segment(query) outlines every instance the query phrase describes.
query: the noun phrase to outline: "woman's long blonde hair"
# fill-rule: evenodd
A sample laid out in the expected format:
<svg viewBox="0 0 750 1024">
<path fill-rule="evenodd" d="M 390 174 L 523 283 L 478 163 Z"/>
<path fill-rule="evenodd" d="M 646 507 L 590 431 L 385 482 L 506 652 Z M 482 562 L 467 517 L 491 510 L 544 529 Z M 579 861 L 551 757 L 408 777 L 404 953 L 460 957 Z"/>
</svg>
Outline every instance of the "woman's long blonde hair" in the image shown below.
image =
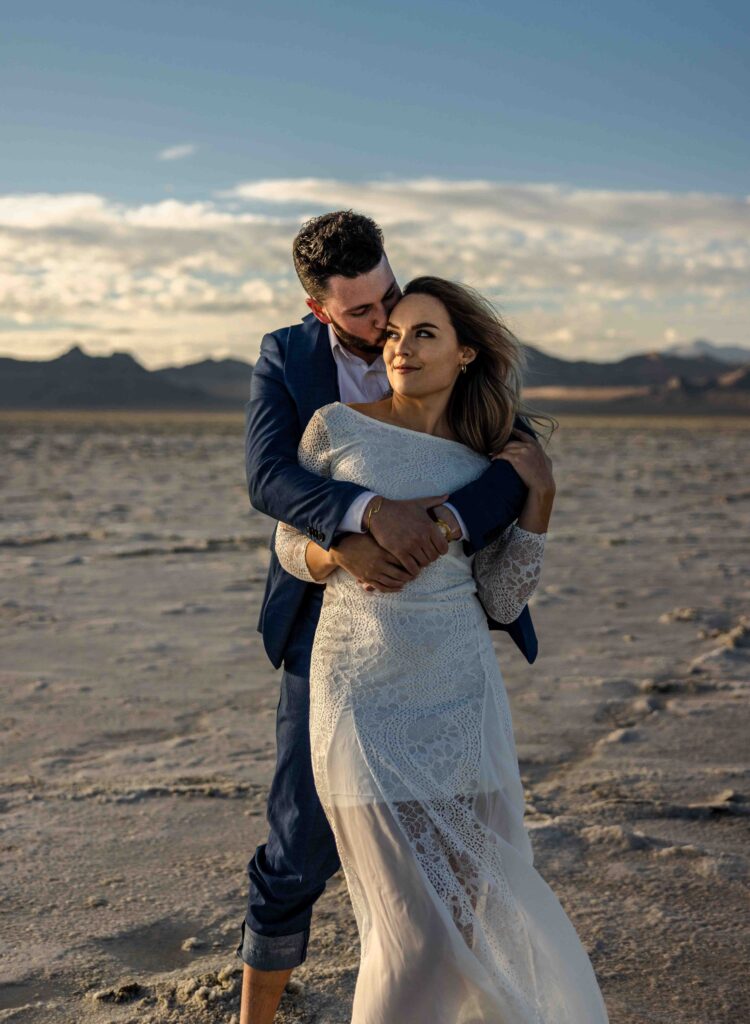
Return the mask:
<svg viewBox="0 0 750 1024">
<path fill-rule="evenodd" d="M 548 429 L 542 435 L 546 444 L 559 424 L 553 417 L 534 411 L 520 400 L 523 374 L 527 366 L 527 357 L 520 343 L 487 299 L 470 287 L 434 276 L 422 276 L 409 281 L 402 295 L 423 294 L 437 298 L 445 307 L 460 344 L 477 349 L 477 356 L 458 377 L 448 405 L 447 414 L 451 428 L 462 443 L 484 454 L 498 452 L 510 438 L 516 415 L 543 425 Z"/>
</svg>

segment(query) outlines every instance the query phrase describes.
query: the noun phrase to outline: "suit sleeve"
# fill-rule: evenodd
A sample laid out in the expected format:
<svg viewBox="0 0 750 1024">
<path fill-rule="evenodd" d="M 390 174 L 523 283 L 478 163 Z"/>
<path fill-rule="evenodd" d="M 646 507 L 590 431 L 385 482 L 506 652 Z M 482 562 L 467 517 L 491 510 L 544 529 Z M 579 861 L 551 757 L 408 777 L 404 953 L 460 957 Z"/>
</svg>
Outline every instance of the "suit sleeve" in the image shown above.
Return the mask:
<svg viewBox="0 0 750 1024">
<path fill-rule="evenodd" d="M 298 447 L 305 425 L 300 421 L 296 405 L 285 383 L 283 354 L 277 335 L 269 334 L 263 338 L 259 357 L 252 374 L 249 402 L 245 406 L 245 457 L 246 477 L 250 502 L 256 510 L 291 525 L 328 550 L 333 542 L 338 526 L 352 502 L 365 488 L 353 483 L 324 478 L 300 466 L 298 462 Z"/>
<path fill-rule="evenodd" d="M 466 553 L 471 554 L 482 549 L 502 534 L 520 515 L 528 495 L 528 488 L 509 461 L 502 459 L 493 461 L 479 478 L 450 495 L 448 500 L 459 512 L 468 533 L 468 539 L 463 543 Z M 515 427 L 526 431 L 535 437 L 535 432 L 522 417 L 516 416 Z"/>
</svg>

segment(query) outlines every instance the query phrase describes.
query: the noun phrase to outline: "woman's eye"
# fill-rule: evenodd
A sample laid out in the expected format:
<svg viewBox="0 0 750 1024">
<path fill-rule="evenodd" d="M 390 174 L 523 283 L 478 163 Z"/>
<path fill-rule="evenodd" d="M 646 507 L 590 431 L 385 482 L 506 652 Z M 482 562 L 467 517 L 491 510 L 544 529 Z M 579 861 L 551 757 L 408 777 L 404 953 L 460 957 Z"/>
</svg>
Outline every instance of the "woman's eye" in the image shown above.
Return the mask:
<svg viewBox="0 0 750 1024">
<path fill-rule="evenodd" d="M 420 336 L 430 338 L 434 337 L 433 333 L 425 329 L 421 329 L 417 332 L 417 336 Z"/>
<path fill-rule="evenodd" d="M 398 338 L 398 334 L 396 331 L 390 330 L 391 331 L 386 331 L 386 340 L 396 339 Z"/>
</svg>

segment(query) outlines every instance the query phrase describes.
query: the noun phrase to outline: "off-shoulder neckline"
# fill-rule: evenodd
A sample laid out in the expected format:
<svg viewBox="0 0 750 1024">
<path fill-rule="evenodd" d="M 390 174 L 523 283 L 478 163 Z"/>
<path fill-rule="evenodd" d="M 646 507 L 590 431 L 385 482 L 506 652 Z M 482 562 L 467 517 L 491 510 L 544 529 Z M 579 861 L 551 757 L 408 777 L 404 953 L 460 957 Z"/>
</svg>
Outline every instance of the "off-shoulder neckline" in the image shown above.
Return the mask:
<svg viewBox="0 0 750 1024">
<path fill-rule="evenodd" d="M 462 442 L 397 425 L 384 422 L 359 411 L 347 404 L 342 402 L 331 403 L 335 406 L 344 408 L 355 415 L 371 423 L 382 427 L 388 429 L 404 432 L 421 437 L 428 438 L 444 443 L 459 447 L 466 451 L 470 452 L 480 458 L 488 458 Z"/>
</svg>

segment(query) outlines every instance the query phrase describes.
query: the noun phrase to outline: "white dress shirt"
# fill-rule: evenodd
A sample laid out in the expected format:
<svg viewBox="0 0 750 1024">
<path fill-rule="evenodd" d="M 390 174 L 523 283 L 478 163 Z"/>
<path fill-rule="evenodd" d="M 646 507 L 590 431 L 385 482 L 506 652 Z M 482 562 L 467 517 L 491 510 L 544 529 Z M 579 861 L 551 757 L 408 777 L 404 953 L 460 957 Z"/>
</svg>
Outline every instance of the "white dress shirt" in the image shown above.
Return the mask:
<svg viewBox="0 0 750 1024">
<path fill-rule="evenodd" d="M 331 324 L 328 324 L 328 333 L 332 352 L 337 368 L 337 376 L 341 403 L 358 403 L 373 402 L 382 399 L 390 387 L 382 354 L 370 364 L 352 353 L 342 345 Z M 374 492 L 366 491 L 354 499 L 337 527 L 342 532 L 365 532 L 362 522 L 365 509 L 369 501 L 376 496 Z M 463 521 L 454 507 L 448 503 L 444 505 L 453 513 L 462 532 L 462 539 L 468 539 L 468 534 Z"/>
</svg>

